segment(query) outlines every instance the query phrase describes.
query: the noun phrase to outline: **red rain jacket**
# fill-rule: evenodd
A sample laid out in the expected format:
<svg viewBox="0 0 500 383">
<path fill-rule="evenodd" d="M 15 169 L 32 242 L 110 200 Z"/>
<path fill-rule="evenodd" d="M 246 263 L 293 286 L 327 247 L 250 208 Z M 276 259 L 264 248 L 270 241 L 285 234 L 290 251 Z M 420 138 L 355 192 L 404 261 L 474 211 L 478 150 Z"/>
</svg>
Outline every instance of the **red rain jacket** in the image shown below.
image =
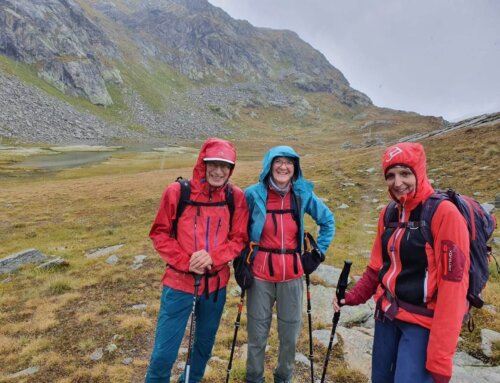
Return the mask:
<svg viewBox="0 0 500 383">
<path fill-rule="evenodd" d="M 213 263 L 210 273 L 218 272 L 217 276 L 209 278 L 209 293 L 226 286 L 230 276 L 229 262 L 235 258 L 243 248 L 248 239 L 247 232 L 248 211 L 245 198 L 241 189 L 232 184 L 235 208 L 230 232 L 230 214 L 227 206 L 195 206 L 187 205 L 177 224 L 177 238 L 172 237 L 172 223 L 175 219 L 177 207 L 181 192 L 180 185 L 177 181 L 168 186 L 163 194 L 158 212 L 150 233 L 155 248 L 159 254 L 171 267 L 167 267 L 162 280 L 163 285 L 189 293 L 194 293 L 194 280 L 193 275 L 188 273 L 191 254 L 204 248 L 209 253 Z M 206 168 L 204 158 L 220 158 L 235 162 L 236 154 L 234 146 L 229 142 L 221 139 L 211 138 L 206 141 L 201 148 L 197 162 L 194 168 L 191 183 L 191 200 L 202 202 L 216 202 L 225 200 L 225 189 L 227 185 L 216 189 L 212 188 L 205 180 Z M 199 294 L 203 293 L 205 288 L 205 282 L 203 278 L 199 288 Z"/>
<path fill-rule="evenodd" d="M 451 379 L 453 358 L 464 317 L 469 307 L 466 298 L 469 275 L 469 237 L 466 221 L 455 206 L 450 201 L 444 201 L 438 206 L 431 223 L 431 231 L 434 241 L 434 249 L 427 242 L 425 249 L 428 270 L 424 274 L 421 287 L 424 292 L 428 308 L 434 311 L 433 318 L 406 311 L 399 307 L 395 318 L 407 322 L 416 324 L 430 329 L 430 334 L 427 351 L 426 367 L 437 383 L 447 382 Z M 379 216 L 377 236 L 373 246 L 370 263 L 362 278 L 350 293 L 346 293 L 346 304 L 353 305 L 365 302 L 375 292 L 375 302 L 382 296 L 382 308 L 385 312 L 389 307 L 389 303 L 384 295 L 384 287 L 395 297 L 397 289 L 405 288 L 406 278 L 397 278 L 407 269 L 413 267 L 402 262 L 405 257 L 405 251 L 413 251 L 405 240 L 408 228 L 397 228 L 387 242 L 387 248 L 383 249 L 384 220 L 385 208 Z M 398 202 L 399 222 L 407 222 L 411 213 L 419 204 L 427 199 L 434 191 L 427 178 L 425 154 L 422 145 L 415 143 L 401 143 L 388 148 L 385 152 L 382 159 L 384 173 L 393 166 L 402 165 L 410 168 L 415 175 L 417 183 L 415 192 Z M 386 255 L 386 264 L 385 273 L 380 272 L 384 266 L 384 251 Z M 383 286 L 378 283 L 381 275 Z M 387 270 L 387 254 L 390 262 Z"/>
</svg>

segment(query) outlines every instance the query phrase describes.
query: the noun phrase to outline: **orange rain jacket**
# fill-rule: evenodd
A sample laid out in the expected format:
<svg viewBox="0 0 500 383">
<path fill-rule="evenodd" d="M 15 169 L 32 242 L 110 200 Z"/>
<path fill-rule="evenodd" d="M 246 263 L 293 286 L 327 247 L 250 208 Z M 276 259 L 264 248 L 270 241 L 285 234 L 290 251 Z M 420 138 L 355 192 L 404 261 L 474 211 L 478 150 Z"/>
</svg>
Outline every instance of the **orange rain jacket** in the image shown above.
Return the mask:
<svg viewBox="0 0 500 383">
<path fill-rule="evenodd" d="M 385 289 L 393 296 L 405 301 L 403 294 L 413 295 L 418 292 L 427 308 L 433 310 L 433 317 L 416 314 L 399 307 L 395 316 L 399 320 L 419 325 L 429 329 L 430 333 L 427 351 L 426 367 L 437 383 L 446 383 L 451 379 L 453 358 L 464 317 L 468 311 L 467 294 L 469 274 L 469 235 L 465 219 L 451 202 L 444 201 L 438 206 L 431 223 L 431 231 L 434 241 L 434 249 L 427 243 L 420 253 L 427 258 L 424 262 L 409 262 L 419 249 L 412 248 L 411 236 L 417 235 L 409 228 L 396 228 L 390 235 L 385 237 L 384 217 L 386 208 L 381 212 L 378 223 L 378 230 L 367 269 L 363 276 L 350 293 L 346 293 L 346 305 L 354 305 L 365 302 L 375 291 L 375 301 L 381 300 L 381 306 L 384 313 L 389 309 L 390 303 L 385 294 Z M 425 154 L 422 145 L 415 143 L 401 143 L 386 149 L 382 161 L 384 175 L 389 168 L 399 165 L 409 167 L 416 176 L 416 191 L 397 202 L 399 222 L 408 222 L 412 212 L 434 192 L 427 177 Z M 423 267 L 425 263 L 426 270 L 415 270 L 415 267 Z M 424 277 L 420 279 L 413 277 L 417 274 Z M 419 218 L 412 217 L 412 221 Z"/>
</svg>

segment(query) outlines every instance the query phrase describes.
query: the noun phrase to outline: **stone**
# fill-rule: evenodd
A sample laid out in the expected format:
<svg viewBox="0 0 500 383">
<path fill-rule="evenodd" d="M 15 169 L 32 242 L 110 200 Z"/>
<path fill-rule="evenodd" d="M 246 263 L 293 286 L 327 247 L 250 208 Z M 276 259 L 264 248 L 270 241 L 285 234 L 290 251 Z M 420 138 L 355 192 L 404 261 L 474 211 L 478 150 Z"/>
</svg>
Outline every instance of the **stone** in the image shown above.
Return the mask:
<svg viewBox="0 0 500 383">
<path fill-rule="evenodd" d="M 493 343 L 500 342 L 500 333 L 493 330 L 487 329 L 481 329 L 481 347 L 482 351 L 486 356 L 491 357 L 493 356 L 492 347 Z"/>
<path fill-rule="evenodd" d="M 0 260 L 0 274 L 9 273 L 14 271 L 18 269 L 24 265 L 30 263 L 39 263 L 47 260 L 47 257 L 38 250 L 32 248 L 14 254 L 4 258 Z"/>
<path fill-rule="evenodd" d="M 69 263 L 65 260 L 64 259 L 59 257 L 59 258 L 52 259 L 48 261 L 43 263 L 36 268 L 46 270 L 60 267 L 65 267 L 69 266 Z"/>
<path fill-rule="evenodd" d="M 103 356 L 104 355 L 103 350 L 102 348 L 96 348 L 93 353 L 90 355 L 90 359 L 93 361 L 99 361 Z"/>
<path fill-rule="evenodd" d="M 490 213 L 495 209 L 495 205 L 488 203 L 482 203 L 481 205 L 486 212 Z"/>
<path fill-rule="evenodd" d="M 119 260 L 117 256 L 115 255 L 113 255 L 111 256 L 106 259 L 106 263 L 110 265 L 113 265 L 117 264 Z"/>
<path fill-rule="evenodd" d="M 328 347 L 330 339 L 331 334 L 331 330 L 313 330 L 312 333 L 313 338 L 317 340 L 326 348 Z M 332 347 L 336 345 L 338 342 L 337 332 L 333 338 Z"/>
<path fill-rule="evenodd" d="M 128 365 L 132 364 L 133 360 L 133 358 L 129 357 L 127 357 L 122 360 L 122 364 L 127 365 Z"/>
<path fill-rule="evenodd" d="M 356 327 L 352 328 L 338 327 L 337 329 L 338 335 L 342 338 L 343 342 L 344 360 L 346 361 L 350 368 L 355 369 L 361 372 L 366 376 L 370 376 L 371 372 L 372 349 L 373 339 L 373 330 Z"/>
<path fill-rule="evenodd" d="M 350 206 L 344 203 L 343 203 L 336 208 L 338 209 L 348 209 Z"/>
<path fill-rule="evenodd" d="M 13 379 L 24 377 L 36 374 L 39 370 L 39 367 L 30 367 L 23 370 L 13 374 L 9 375 L 8 378 Z"/>
<path fill-rule="evenodd" d="M 86 257 L 92 259 L 104 256 L 119 250 L 120 249 L 125 245 L 123 244 L 117 244 L 119 245 L 115 245 L 102 248 L 95 249 L 86 254 Z"/>
</svg>

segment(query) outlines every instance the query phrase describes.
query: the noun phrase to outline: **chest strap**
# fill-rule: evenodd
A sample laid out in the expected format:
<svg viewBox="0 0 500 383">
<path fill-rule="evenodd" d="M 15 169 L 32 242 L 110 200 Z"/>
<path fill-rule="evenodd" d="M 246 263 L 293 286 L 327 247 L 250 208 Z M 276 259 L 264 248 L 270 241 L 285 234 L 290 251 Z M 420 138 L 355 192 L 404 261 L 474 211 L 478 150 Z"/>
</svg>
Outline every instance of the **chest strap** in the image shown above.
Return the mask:
<svg viewBox="0 0 500 383">
<path fill-rule="evenodd" d="M 261 251 L 265 252 L 269 254 L 268 261 L 269 272 L 271 276 L 274 276 L 274 272 L 272 260 L 272 254 L 284 254 L 293 255 L 294 269 L 294 273 L 298 275 L 298 255 L 299 251 L 297 248 L 293 249 L 270 248 L 260 247 L 259 245 L 259 251 Z"/>
<path fill-rule="evenodd" d="M 277 235 L 277 220 L 276 215 L 291 214 L 293 215 L 294 210 L 292 209 L 267 209 L 266 212 L 272 214 L 273 224 L 274 224 L 275 232 L 274 234 Z"/>
</svg>

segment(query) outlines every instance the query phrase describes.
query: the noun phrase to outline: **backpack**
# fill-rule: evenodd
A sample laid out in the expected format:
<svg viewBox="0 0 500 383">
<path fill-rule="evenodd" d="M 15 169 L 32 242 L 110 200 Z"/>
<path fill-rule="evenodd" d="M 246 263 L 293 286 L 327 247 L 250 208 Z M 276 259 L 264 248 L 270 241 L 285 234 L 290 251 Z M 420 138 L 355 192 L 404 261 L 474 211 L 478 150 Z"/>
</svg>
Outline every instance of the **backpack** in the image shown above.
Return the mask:
<svg viewBox="0 0 500 383">
<path fill-rule="evenodd" d="M 408 222 L 406 226 L 414 228 L 420 228 L 422 234 L 425 240 L 433 247 L 434 244 L 431 231 L 431 222 L 434 214 L 437 208 L 442 201 L 447 200 L 453 203 L 466 220 L 469 233 L 470 259 L 469 282 L 467 294 L 467 298 L 471 306 L 481 308 L 484 304 L 481 293 L 485 286 L 489 276 L 489 265 L 490 257 L 492 257 L 491 248 L 488 243 L 496 227 L 496 217 L 488 213 L 484 209 L 478 202 L 467 196 L 461 195 L 450 189 L 446 190 L 436 190 L 423 204 L 419 222 Z M 395 201 L 391 201 L 387 207 L 384 217 L 384 227 L 394 227 L 395 223 L 390 219 L 397 215 L 397 206 Z M 495 259 L 498 271 L 499 266 Z"/>
<path fill-rule="evenodd" d="M 176 216 L 173 222 L 172 235 L 173 238 L 176 238 L 177 234 L 177 225 L 178 221 L 181 216 L 187 205 L 196 206 L 223 206 L 227 205 L 229 210 L 230 215 L 229 230 L 231 230 L 232 224 L 232 220 L 235 208 L 233 190 L 232 185 L 228 182 L 225 191 L 225 200 L 217 202 L 199 202 L 190 200 L 191 188 L 190 181 L 182 178 L 183 177 L 179 177 L 175 180 L 181 185 L 181 194 L 178 203 L 176 211 Z"/>
</svg>

